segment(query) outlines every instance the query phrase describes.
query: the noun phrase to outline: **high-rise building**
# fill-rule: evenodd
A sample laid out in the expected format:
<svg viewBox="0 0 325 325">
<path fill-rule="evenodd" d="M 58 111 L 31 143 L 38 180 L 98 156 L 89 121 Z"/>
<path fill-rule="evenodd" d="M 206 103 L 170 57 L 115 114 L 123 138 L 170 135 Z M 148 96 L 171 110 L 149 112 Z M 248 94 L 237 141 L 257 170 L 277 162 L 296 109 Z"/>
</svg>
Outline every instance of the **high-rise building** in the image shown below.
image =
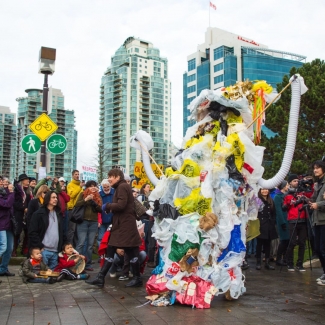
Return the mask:
<svg viewBox="0 0 325 325">
<path fill-rule="evenodd" d="M 151 42 L 129 36 L 111 58 L 111 65 L 107 68 L 101 81 L 100 92 L 100 112 L 99 149 L 106 154 L 103 163 L 103 167 L 106 171 L 115 166 L 125 168 L 127 172 L 132 173 L 136 161 L 141 161 L 140 153 L 129 145 L 131 136 L 141 129 L 147 132 L 152 136 L 154 143 L 152 153 L 157 163 L 166 165 L 169 159 L 170 129 L 171 122 L 170 120 L 171 84 L 168 78 L 168 62 L 166 58 L 161 57 L 159 49 L 155 48 Z"/>
<path fill-rule="evenodd" d="M 188 107 L 189 103 L 204 89 L 216 89 L 234 84 L 238 81 L 251 80 L 265 80 L 274 87 L 282 81 L 284 75 L 289 73 L 292 67 L 300 68 L 307 57 L 297 54 L 270 49 L 266 45 L 256 42 L 252 39 L 228 32 L 218 28 L 212 28 L 208 27 L 205 36 L 205 42 L 197 46 L 197 51 L 187 57 L 188 67 L 187 71 L 183 75 L 183 133 L 192 124 L 188 119 L 189 114 Z"/>
<path fill-rule="evenodd" d="M 7 177 L 12 181 L 15 177 L 16 155 L 16 114 L 11 112 L 9 107 L 0 106 L 0 175 Z"/>
<path fill-rule="evenodd" d="M 75 129 L 75 118 L 73 110 L 66 110 L 64 107 L 64 96 L 60 89 L 52 89 L 52 108 L 48 115 L 58 126 L 56 133 L 67 137 L 67 149 L 61 154 L 55 155 L 47 151 L 46 166 L 47 164 L 47 174 L 51 176 L 63 177 L 66 179 L 71 179 L 71 171 L 76 168 L 77 162 L 77 132 Z M 18 102 L 18 118 L 17 141 L 17 155 L 16 176 L 24 172 L 29 176 L 35 176 L 38 171 L 37 167 L 39 166 L 40 158 L 40 152 L 37 154 L 26 154 L 22 149 L 20 143 L 25 135 L 32 133 L 29 126 L 37 117 L 43 113 L 42 109 L 43 91 L 39 89 L 26 89 L 27 97 L 20 97 L 16 99 Z"/>
</svg>

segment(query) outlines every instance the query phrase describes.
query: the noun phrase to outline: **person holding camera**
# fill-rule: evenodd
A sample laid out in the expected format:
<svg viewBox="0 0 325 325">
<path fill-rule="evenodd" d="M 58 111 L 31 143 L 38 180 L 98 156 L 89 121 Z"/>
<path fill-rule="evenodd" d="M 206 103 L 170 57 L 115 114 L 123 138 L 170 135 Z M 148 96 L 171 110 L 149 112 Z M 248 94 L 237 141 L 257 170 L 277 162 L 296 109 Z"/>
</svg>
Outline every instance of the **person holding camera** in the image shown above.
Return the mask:
<svg viewBox="0 0 325 325">
<path fill-rule="evenodd" d="M 312 196 L 312 192 L 305 192 L 299 185 L 299 179 L 297 174 L 292 174 L 288 176 L 289 189 L 288 193 L 284 198 L 283 205 L 283 209 L 287 210 L 287 219 L 288 219 L 290 239 L 287 251 L 287 267 L 289 272 L 294 272 L 295 270 L 294 266 L 293 255 L 294 248 L 297 244 L 299 246 L 298 253 L 298 259 L 296 263 L 296 270 L 303 272 L 306 270 L 303 266 L 305 247 L 307 236 L 307 215 L 306 210 L 304 206 L 308 201 L 308 196 Z"/>
<path fill-rule="evenodd" d="M 325 161 L 319 160 L 313 164 L 313 168 L 314 174 L 316 181 L 314 185 L 314 192 L 309 203 L 309 205 L 313 212 L 313 221 L 315 236 L 315 251 L 318 256 L 322 266 L 324 274 L 316 280 L 318 285 L 325 286 L 325 196 L 325 180 L 324 176 L 325 172 Z"/>
</svg>

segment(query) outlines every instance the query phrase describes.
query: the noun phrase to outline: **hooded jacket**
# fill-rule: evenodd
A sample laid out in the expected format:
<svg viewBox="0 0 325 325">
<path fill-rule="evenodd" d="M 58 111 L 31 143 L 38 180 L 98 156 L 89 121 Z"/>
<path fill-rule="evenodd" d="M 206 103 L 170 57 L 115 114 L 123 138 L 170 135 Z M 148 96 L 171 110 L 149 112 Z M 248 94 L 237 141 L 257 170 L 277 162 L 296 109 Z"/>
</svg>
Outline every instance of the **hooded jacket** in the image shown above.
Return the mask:
<svg viewBox="0 0 325 325">
<path fill-rule="evenodd" d="M 70 183 L 67 186 L 67 193 L 70 198 L 70 200 L 67 204 L 67 209 L 69 210 L 73 209 L 77 201 L 78 195 L 82 192 L 82 188 L 80 186 L 80 181 L 77 181 L 72 179 Z"/>
<path fill-rule="evenodd" d="M 0 194 L 0 231 L 7 230 L 11 230 L 11 216 L 13 213 L 13 206 L 15 198 L 15 196 L 14 192 L 10 193 L 7 189 L 3 189 L 2 194 Z"/>
</svg>

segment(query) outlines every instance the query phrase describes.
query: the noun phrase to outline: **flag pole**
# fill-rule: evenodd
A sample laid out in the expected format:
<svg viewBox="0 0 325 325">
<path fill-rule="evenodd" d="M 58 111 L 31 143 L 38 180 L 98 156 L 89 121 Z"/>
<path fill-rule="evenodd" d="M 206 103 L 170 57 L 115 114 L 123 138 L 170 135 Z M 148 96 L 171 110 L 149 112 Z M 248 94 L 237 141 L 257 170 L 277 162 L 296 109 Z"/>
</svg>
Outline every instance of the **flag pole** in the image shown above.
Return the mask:
<svg viewBox="0 0 325 325">
<path fill-rule="evenodd" d="M 210 0 L 209 1 L 209 29 L 210 27 L 210 9 L 211 5 L 210 4 Z"/>
</svg>

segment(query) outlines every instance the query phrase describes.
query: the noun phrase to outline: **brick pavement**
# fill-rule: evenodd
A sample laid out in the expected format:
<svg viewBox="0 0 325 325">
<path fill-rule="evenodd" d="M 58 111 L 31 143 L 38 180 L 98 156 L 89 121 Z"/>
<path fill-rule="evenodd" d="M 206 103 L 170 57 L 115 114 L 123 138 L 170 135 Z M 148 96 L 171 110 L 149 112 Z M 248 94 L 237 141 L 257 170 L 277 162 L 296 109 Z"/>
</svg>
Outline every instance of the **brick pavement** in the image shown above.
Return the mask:
<svg viewBox="0 0 325 325">
<path fill-rule="evenodd" d="M 201 310 L 177 304 L 173 306 L 163 307 L 142 306 L 146 301 L 144 288 L 124 288 L 124 282 L 119 281 L 115 278 L 107 278 L 105 288 L 99 289 L 88 285 L 81 281 L 65 281 L 51 285 L 43 284 L 24 284 L 19 276 L 11 277 L 1 277 L 3 282 L 0 286 L 0 325 L 14 325 L 36 324 L 49 325 L 116 324 L 120 325 L 129 324 L 159 325 L 164 324 L 228 324 L 305 324 L 325 324 L 325 316 L 324 299 L 325 287 L 317 286 L 315 279 L 322 274 L 321 269 L 308 270 L 304 273 L 295 272 L 289 273 L 285 269 L 280 274 L 279 269 L 272 271 L 263 270 L 257 272 L 254 268 L 254 262 L 251 260 L 251 268 L 245 272 L 247 293 L 237 300 L 228 302 L 221 296 L 215 297 L 210 309 Z M 17 273 L 19 266 L 11 266 L 10 270 Z M 148 278 L 149 272 L 144 278 Z"/>
</svg>

